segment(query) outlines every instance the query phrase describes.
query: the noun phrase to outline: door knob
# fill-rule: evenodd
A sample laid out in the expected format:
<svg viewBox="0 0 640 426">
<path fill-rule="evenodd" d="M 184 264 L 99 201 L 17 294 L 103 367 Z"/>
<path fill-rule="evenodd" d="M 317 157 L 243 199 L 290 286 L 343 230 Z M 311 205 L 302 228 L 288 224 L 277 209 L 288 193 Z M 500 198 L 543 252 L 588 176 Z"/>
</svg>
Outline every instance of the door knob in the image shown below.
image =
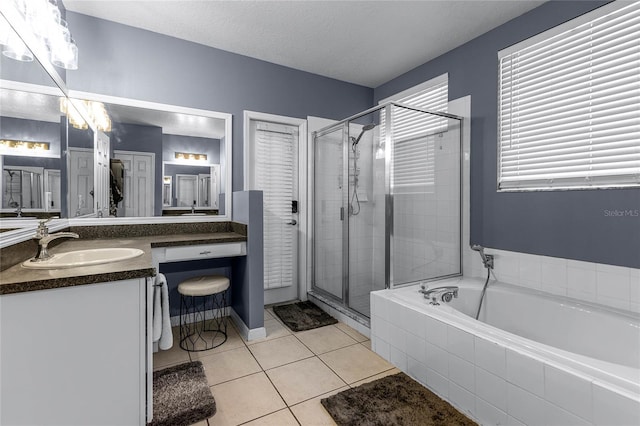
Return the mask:
<svg viewBox="0 0 640 426">
<path fill-rule="evenodd" d="M 292 226 L 297 224 L 297 221 L 294 219 L 293 219 L 289 222 L 287 222 L 288 225 L 292 225 Z"/>
</svg>

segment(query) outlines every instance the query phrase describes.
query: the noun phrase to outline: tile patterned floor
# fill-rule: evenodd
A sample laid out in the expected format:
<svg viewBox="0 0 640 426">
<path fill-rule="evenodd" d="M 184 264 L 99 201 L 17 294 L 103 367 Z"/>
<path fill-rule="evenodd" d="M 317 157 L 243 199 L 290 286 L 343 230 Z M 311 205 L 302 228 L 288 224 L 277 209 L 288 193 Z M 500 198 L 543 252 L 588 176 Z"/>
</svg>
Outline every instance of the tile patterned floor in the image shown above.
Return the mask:
<svg viewBox="0 0 640 426">
<path fill-rule="evenodd" d="M 196 426 L 272 425 L 277 426 L 298 425 L 311 426 L 336 425 L 320 403 L 321 399 L 349 388 L 398 372 L 396 368 L 370 350 L 370 342 L 367 338 L 343 323 L 301 332 L 293 332 L 283 325 L 270 308 L 265 310 L 266 338 L 248 342 L 241 337 L 230 321 L 227 341 L 219 347 L 205 352 L 189 353 L 180 349 L 177 343 L 178 330 L 174 328 L 174 348 L 154 354 L 154 369 L 160 369 L 192 360 L 200 360 L 204 365 L 206 375 L 217 405 L 217 414 L 206 421 L 200 422 Z"/>
</svg>

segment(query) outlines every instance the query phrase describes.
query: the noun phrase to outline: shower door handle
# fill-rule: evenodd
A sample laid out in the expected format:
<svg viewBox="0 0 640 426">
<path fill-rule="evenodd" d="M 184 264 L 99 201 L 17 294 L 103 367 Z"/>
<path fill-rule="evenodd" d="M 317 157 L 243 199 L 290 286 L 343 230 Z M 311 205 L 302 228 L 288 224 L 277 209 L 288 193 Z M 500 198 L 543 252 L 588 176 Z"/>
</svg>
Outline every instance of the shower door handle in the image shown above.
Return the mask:
<svg viewBox="0 0 640 426">
<path fill-rule="evenodd" d="M 288 225 L 292 225 L 292 226 L 297 224 L 297 221 L 294 219 L 293 219 L 289 222 L 287 222 Z"/>
</svg>

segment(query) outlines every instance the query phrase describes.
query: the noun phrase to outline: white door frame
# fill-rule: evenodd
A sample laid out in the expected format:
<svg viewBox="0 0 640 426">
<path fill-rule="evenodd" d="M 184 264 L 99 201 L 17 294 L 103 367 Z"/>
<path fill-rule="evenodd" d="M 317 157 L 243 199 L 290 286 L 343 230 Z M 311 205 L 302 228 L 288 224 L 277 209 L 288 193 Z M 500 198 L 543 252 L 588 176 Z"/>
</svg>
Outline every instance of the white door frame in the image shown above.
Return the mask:
<svg viewBox="0 0 640 426">
<path fill-rule="evenodd" d="M 298 189 L 299 193 L 298 208 L 298 266 L 297 270 L 298 286 L 298 298 L 303 301 L 307 300 L 307 280 L 309 265 L 308 259 L 307 240 L 309 233 L 309 224 L 307 212 L 304 210 L 308 208 L 308 184 L 307 161 L 308 157 L 307 136 L 307 121 L 303 119 L 245 110 L 243 128 L 244 141 L 243 150 L 243 173 L 244 181 L 243 185 L 244 191 L 248 190 L 252 171 L 250 165 L 251 154 L 250 131 L 250 124 L 251 120 L 268 121 L 298 128 Z"/>
</svg>

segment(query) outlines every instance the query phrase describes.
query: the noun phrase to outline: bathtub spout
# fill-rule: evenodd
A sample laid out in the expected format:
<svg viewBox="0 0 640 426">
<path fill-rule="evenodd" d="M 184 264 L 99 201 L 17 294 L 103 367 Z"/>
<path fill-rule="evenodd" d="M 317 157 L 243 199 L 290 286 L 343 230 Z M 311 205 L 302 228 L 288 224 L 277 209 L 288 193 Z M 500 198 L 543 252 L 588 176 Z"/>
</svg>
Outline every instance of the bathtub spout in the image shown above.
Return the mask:
<svg viewBox="0 0 640 426">
<path fill-rule="evenodd" d="M 439 305 L 438 296 L 440 296 L 440 300 L 444 302 L 450 302 L 454 298 L 458 298 L 458 292 L 459 288 L 456 286 L 446 286 L 436 287 L 431 289 L 427 289 L 423 284 L 419 292 L 423 294 L 425 299 L 431 299 L 430 304 L 435 305 Z"/>
</svg>

